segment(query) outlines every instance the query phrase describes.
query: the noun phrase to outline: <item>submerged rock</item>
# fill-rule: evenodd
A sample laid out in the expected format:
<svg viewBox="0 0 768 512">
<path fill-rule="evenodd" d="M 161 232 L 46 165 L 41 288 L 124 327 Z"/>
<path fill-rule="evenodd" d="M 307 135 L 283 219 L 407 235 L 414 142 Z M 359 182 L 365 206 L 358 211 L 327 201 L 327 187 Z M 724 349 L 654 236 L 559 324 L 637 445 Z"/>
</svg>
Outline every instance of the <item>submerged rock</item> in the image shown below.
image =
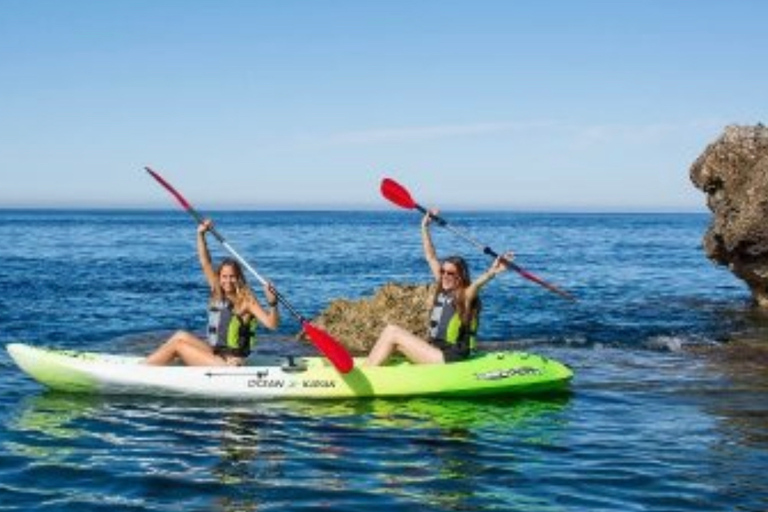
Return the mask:
<svg viewBox="0 0 768 512">
<path fill-rule="evenodd" d="M 690 177 L 695 186 L 706 193 L 708 207 L 713 213 L 712 222 L 704 237 L 704 248 L 708 257 L 719 264 L 728 266 L 733 273 L 747 284 L 755 301 L 760 307 L 768 309 L 768 128 L 759 123 L 755 126 L 728 126 L 720 138 L 708 146 L 700 157 L 691 166 Z"/>
<path fill-rule="evenodd" d="M 427 334 L 428 306 L 431 295 L 431 285 L 404 284 L 390 283 L 377 290 L 373 296 L 357 300 L 339 299 L 333 301 L 319 316 L 312 320 L 313 324 L 324 329 L 350 350 L 359 354 L 366 354 L 374 344 L 382 329 L 389 323 L 394 323 L 424 338 Z M 299 337 L 306 339 L 302 332 Z"/>
</svg>

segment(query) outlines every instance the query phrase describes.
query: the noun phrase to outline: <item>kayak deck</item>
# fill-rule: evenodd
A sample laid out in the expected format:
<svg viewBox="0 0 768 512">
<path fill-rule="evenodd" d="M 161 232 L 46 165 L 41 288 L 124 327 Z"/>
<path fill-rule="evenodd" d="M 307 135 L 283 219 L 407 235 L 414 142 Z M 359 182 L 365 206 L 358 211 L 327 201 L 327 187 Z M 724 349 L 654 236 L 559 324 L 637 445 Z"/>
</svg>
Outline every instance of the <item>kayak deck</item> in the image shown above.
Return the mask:
<svg viewBox="0 0 768 512">
<path fill-rule="evenodd" d="M 278 358 L 254 356 L 247 366 L 233 367 L 151 366 L 142 363 L 143 357 L 43 348 L 15 342 L 6 347 L 9 354 L 21 370 L 40 383 L 54 390 L 83 393 L 175 396 L 240 400 L 289 398 L 320 399 L 363 397 L 452 396 L 525 395 L 566 390 L 573 374 L 563 363 L 536 354 L 515 351 L 482 353 L 464 361 L 447 364 L 418 365 L 402 360 L 380 367 L 361 367 L 363 359 L 356 359 L 354 368 L 348 374 L 341 374 L 323 357 Z"/>
</svg>

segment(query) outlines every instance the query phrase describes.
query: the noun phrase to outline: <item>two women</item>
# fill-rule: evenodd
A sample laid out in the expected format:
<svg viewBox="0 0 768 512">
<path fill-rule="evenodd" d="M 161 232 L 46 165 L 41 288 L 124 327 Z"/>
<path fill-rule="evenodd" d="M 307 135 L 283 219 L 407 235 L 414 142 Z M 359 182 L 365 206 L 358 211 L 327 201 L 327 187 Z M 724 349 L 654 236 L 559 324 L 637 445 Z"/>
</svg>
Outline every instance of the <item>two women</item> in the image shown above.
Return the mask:
<svg viewBox="0 0 768 512">
<path fill-rule="evenodd" d="M 364 366 L 380 366 L 397 350 L 414 363 L 429 364 L 445 363 L 467 359 L 474 349 L 480 310 L 479 290 L 499 274 L 507 270 L 506 263 L 512 261 L 514 256 L 511 251 L 496 259 L 484 274 L 472 282 L 465 260 L 457 255 L 439 261 L 430 233 L 432 213 L 426 213 L 421 224 L 422 241 L 425 257 L 436 282 L 431 308 L 428 340 L 423 339 L 396 325 L 390 324 L 382 332 L 365 362 Z M 166 365 L 178 360 L 190 366 L 242 365 L 254 346 L 256 326 L 260 323 L 272 330 L 278 327 L 279 321 L 276 296 L 270 285 L 263 288 L 270 309 L 263 309 L 248 286 L 240 266 L 236 261 L 227 259 L 214 272 L 205 236 L 212 223 L 206 221 L 198 227 L 197 248 L 201 267 L 210 287 L 209 316 L 207 342 L 186 331 L 178 331 L 144 361 L 151 365 Z"/>
</svg>

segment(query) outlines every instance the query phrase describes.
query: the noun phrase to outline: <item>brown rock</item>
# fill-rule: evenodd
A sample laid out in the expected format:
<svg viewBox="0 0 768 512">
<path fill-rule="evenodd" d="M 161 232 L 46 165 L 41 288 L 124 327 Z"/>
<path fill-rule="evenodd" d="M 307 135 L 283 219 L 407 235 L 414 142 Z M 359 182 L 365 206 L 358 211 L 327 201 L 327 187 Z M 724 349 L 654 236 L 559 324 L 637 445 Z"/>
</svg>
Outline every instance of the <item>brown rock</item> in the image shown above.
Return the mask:
<svg viewBox="0 0 768 512">
<path fill-rule="evenodd" d="M 704 246 L 707 256 L 719 264 L 728 266 L 733 273 L 748 284 L 757 305 L 768 309 L 768 128 L 759 123 L 757 126 L 728 126 L 720 138 L 708 146 L 702 155 L 691 165 L 690 176 L 695 186 L 706 193 L 708 207 L 713 213 L 712 223 L 704 237 Z"/>
<path fill-rule="evenodd" d="M 333 301 L 318 317 L 312 320 L 313 324 L 322 328 L 353 352 L 366 355 L 387 323 L 394 323 L 420 336 L 426 336 L 427 330 L 429 303 L 431 296 L 431 285 L 423 285 L 389 283 L 378 289 L 372 297 L 364 298 L 355 301 L 341 298 Z M 306 338 L 300 333 L 300 338 Z"/>
</svg>

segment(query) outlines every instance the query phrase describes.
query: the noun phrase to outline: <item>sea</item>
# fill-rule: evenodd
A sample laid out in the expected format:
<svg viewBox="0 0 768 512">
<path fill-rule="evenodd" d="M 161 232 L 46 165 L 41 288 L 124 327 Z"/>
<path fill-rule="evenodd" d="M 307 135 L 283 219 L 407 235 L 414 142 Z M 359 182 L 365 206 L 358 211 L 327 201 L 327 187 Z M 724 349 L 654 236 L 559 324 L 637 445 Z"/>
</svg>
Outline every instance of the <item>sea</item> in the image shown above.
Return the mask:
<svg viewBox="0 0 768 512">
<path fill-rule="evenodd" d="M 701 242 L 711 218 L 704 213 L 571 213 L 443 211 L 452 226 L 498 251 L 514 250 L 518 265 L 579 298 L 573 303 L 509 271 L 483 289 L 484 310 L 479 338 L 481 350 L 526 350 L 562 361 L 576 372 L 569 392 L 551 396 L 512 398 L 232 402 L 149 397 L 76 395 L 48 391 L 21 372 L 2 349 L 0 355 L 0 511 L 240 511 L 543 511 L 765 512 L 768 508 L 768 369 L 758 356 L 732 354 L 737 343 L 768 344 L 768 317 L 753 310 L 745 285 L 706 258 Z M 37 210 L 0 209 L 0 342 L 114 353 L 146 354 L 178 328 L 203 332 L 207 291 L 195 254 L 195 224 L 180 210 Z M 388 283 L 427 283 L 430 278 L 420 247 L 419 216 L 408 210 L 374 211 L 206 211 L 228 243 L 275 285 L 300 314 L 312 319 L 337 298 L 362 299 Z M 295 340 L 300 324 L 285 311 L 278 331 L 260 331 L 260 352 L 287 355 L 314 354 L 312 345 Z M 488 257 L 464 239 L 436 226 L 434 236 L 439 255 L 463 254 L 476 276 L 490 264 Z M 228 255 L 212 237 L 211 248 L 215 260 Z"/>
</svg>

